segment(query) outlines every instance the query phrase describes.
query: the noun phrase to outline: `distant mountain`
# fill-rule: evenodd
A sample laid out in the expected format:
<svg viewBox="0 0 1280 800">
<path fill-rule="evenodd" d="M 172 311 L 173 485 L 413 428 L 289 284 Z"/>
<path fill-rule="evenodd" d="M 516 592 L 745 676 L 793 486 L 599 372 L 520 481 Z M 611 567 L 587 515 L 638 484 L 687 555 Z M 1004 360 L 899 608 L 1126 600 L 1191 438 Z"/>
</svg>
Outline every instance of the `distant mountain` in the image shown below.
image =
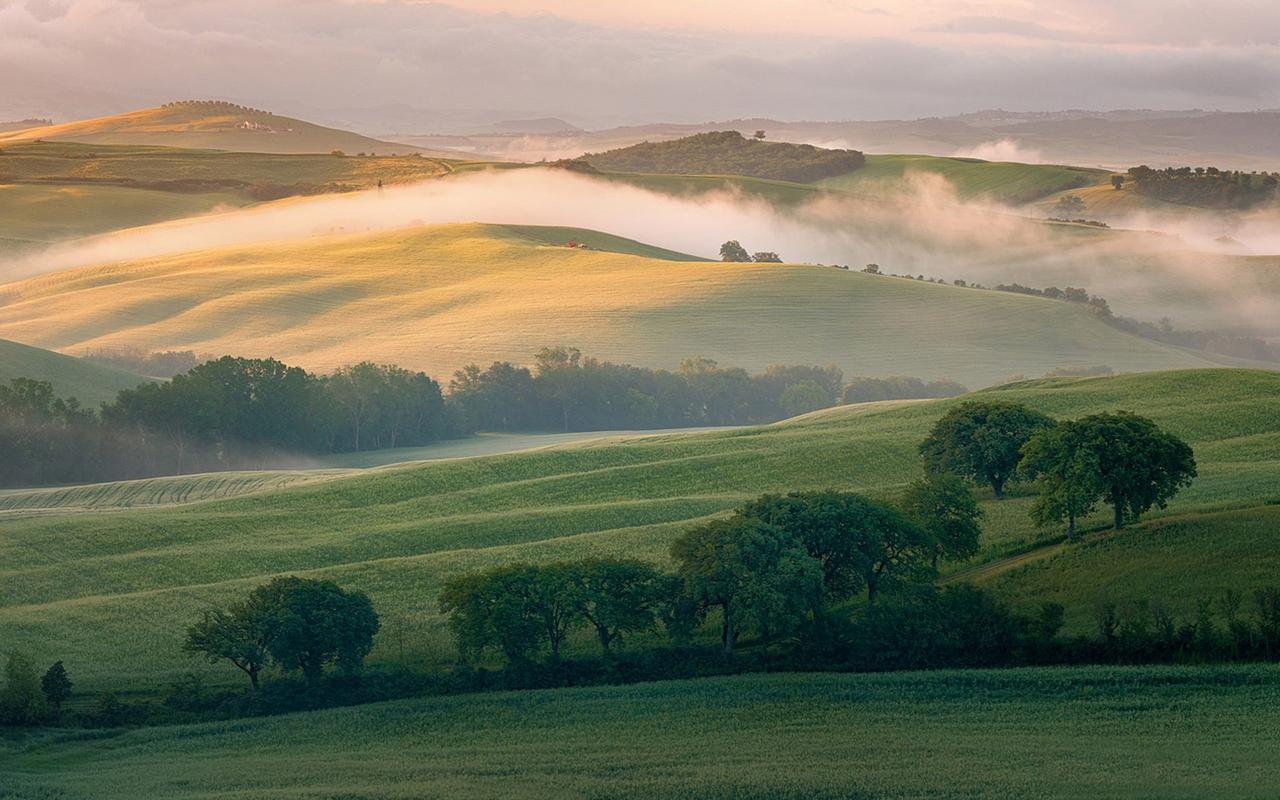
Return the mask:
<svg viewBox="0 0 1280 800">
<path fill-rule="evenodd" d="M 552 133 L 581 132 L 582 129 L 561 119 L 552 117 L 529 119 L 506 120 L 495 123 L 489 127 L 497 131 L 513 133 Z"/>
<path fill-rule="evenodd" d="M 325 153 L 336 150 L 352 153 L 404 154 L 422 149 L 401 143 L 397 144 L 221 101 L 180 101 L 153 108 L 72 122 L 34 127 L 0 133 L 0 144 L 37 139 L 101 144 L 148 145 L 263 153 Z"/>
</svg>

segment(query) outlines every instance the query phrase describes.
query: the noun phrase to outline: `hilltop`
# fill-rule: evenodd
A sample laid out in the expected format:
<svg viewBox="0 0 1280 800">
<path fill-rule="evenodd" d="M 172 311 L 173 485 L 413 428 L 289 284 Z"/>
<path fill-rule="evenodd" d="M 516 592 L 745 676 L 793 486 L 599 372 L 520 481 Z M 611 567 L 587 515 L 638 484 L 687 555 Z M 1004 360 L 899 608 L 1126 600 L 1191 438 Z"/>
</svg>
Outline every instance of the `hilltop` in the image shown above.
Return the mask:
<svg viewBox="0 0 1280 800">
<path fill-rule="evenodd" d="M 698 134 L 684 138 L 656 143 L 646 142 L 602 153 L 588 153 L 580 159 L 600 171 L 706 175 L 731 175 L 806 183 L 855 171 L 865 164 L 864 154 L 853 150 L 827 150 L 810 145 L 766 141 L 745 137 L 736 130 Z"/>
<path fill-rule="evenodd" d="M 230 248 L 59 272 L 0 286 L 0 335 L 68 352 L 125 347 L 271 356 L 318 371 L 370 359 L 422 370 L 444 380 L 466 363 L 505 360 L 526 364 L 541 345 L 568 344 L 606 360 L 673 369 L 682 358 L 700 355 L 757 372 L 772 363 L 834 364 L 850 375 L 910 374 L 982 387 L 1017 373 L 1036 375 L 1070 364 L 1104 364 L 1121 371 L 1216 366 L 1230 361 L 1141 339 L 1108 326 L 1079 304 L 805 265 L 700 263 L 680 254 L 585 230 L 470 224 L 433 226 Z"/>
<path fill-rule="evenodd" d="M 89 361 L 7 340 L 0 340 L 0 383 L 7 384 L 14 378 L 23 377 L 51 383 L 56 394 L 63 397 L 76 397 L 84 406 L 95 407 L 104 402 L 114 400 L 120 390 L 134 388 L 150 379 L 139 375 Z"/>
<path fill-rule="evenodd" d="M 207 475 L 105 487 L 125 500 L 158 490 L 180 503 L 184 481 L 205 498 L 242 490 L 253 494 L 174 507 L 10 518 L 0 529 L 0 578 L 9 589 L 0 600 L 0 625 L 14 645 L 45 661 L 66 657 L 85 690 L 156 684 L 195 669 L 217 681 L 233 681 L 232 668 L 202 666 L 179 650 L 182 629 L 207 606 L 224 601 L 277 574 L 294 573 L 331 579 L 368 592 L 384 619 L 384 635 L 372 659 L 385 664 L 406 656 L 416 665 L 452 662 L 453 653 L 434 601 L 441 582 L 462 571 L 515 560 L 552 561 L 590 555 L 629 555 L 664 564 L 670 541 L 695 520 L 726 511 L 761 493 L 834 487 L 890 497 L 918 474 L 917 442 L 958 399 L 846 406 L 773 425 L 721 432 L 643 436 L 514 454 L 416 464 L 327 476 L 272 491 L 273 473 L 256 482 L 232 474 L 224 491 L 211 491 Z M 1280 466 L 1280 421 L 1273 412 L 1280 374 L 1245 370 L 1196 370 L 1106 378 L 1038 380 L 976 395 L 1023 403 L 1061 418 L 1123 408 L 1148 416 L 1195 447 L 1200 477 L 1147 524 L 1110 536 L 1118 546 L 1110 570 L 1163 576 L 1160 592 L 1182 610 L 1226 582 L 1247 590 L 1280 564 L 1276 549 L 1260 544 L 1268 522 L 1223 536 L 1212 557 L 1193 569 L 1160 568 L 1158 552 L 1143 543 L 1167 543 L 1190 556 L 1189 535 L 1166 537 L 1161 527 L 1189 514 L 1256 507 L 1274 498 Z M 1026 520 L 1032 497 L 1020 491 L 998 504 L 985 490 L 978 493 L 987 514 L 978 564 L 996 564 L 1006 556 L 1055 545 L 1058 531 L 1033 529 Z M 1052 593 L 1064 585 L 1073 620 L 1087 619 L 1094 597 L 1075 562 L 1096 556 L 1082 546 L 1048 558 L 1034 584 Z M 87 504 L 84 492 L 66 498 L 69 512 Z M 1027 590 L 1010 587 L 1010 596 L 1027 597 Z M 1085 527 L 1106 519 L 1105 509 Z"/>
<path fill-rule="evenodd" d="M 91 144 L 144 145 L 268 153 L 327 153 L 334 150 L 374 153 L 385 155 L 421 152 L 422 148 L 389 142 L 227 102 L 198 100 L 173 102 L 157 107 L 90 119 L 27 128 L 0 133 L 0 148 L 12 143 L 35 141 L 68 141 Z"/>
</svg>

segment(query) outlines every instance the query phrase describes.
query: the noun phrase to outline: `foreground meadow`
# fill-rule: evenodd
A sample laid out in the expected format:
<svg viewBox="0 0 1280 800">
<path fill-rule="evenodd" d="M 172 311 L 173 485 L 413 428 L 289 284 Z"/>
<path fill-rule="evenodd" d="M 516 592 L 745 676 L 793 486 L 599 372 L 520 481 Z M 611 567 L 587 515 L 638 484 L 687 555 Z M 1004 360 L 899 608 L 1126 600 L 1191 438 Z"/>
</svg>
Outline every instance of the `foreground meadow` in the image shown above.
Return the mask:
<svg viewBox="0 0 1280 800">
<path fill-rule="evenodd" d="M 83 691 L 149 689 L 194 670 L 216 683 L 238 684 L 242 678 L 230 666 L 208 666 L 180 651 L 183 629 L 208 606 L 223 603 L 279 573 L 325 578 L 368 593 L 385 624 L 372 663 L 438 666 L 454 663 L 454 648 L 435 604 L 442 582 L 461 572 L 516 560 L 553 561 L 591 555 L 627 555 L 666 565 L 669 543 L 694 521 L 722 513 L 761 493 L 832 487 L 890 497 L 919 473 L 915 445 L 956 400 L 848 406 L 774 425 L 712 433 L 661 435 L 503 455 L 392 467 L 233 498 L 166 508 L 44 515 L 0 521 L 0 638 L 42 662 L 64 659 Z M 1200 478 L 1169 505 L 1169 515 L 1261 506 L 1280 492 L 1280 415 L 1275 412 L 1280 373 L 1233 370 L 1201 370 L 1104 378 L 1045 380 L 985 393 L 1065 417 L 1123 408 L 1143 413 L 1194 446 Z M 1024 494 L 998 503 L 981 493 L 987 514 L 979 564 L 1056 542 L 1057 531 L 1033 529 L 1025 515 L 1032 499 Z M 1213 567 L 1222 575 L 1244 575 L 1242 589 L 1256 589 L 1258 565 L 1280 565 L 1279 549 L 1238 548 L 1221 552 Z M 1169 590 L 1193 604 L 1197 587 L 1177 583 L 1196 572 L 1173 572 Z M 1076 592 L 1072 605 L 1092 609 L 1096 598 Z M 1086 621 L 1088 611 L 1072 611 L 1072 619 Z"/>
<path fill-rule="evenodd" d="M 231 722 L 66 736 L 0 745 L 0 796 L 12 800 L 153 797 L 234 800 L 277 798 L 334 798 L 392 800 L 398 798 L 680 798 L 706 800 L 1029 797 L 1049 798 L 1264 798 L 1280 783 L 1280 668 L 1262 666 L 1034 669 L 857 675 L 758 675 L 621 686 L 443 697 Z"/>
</svg>

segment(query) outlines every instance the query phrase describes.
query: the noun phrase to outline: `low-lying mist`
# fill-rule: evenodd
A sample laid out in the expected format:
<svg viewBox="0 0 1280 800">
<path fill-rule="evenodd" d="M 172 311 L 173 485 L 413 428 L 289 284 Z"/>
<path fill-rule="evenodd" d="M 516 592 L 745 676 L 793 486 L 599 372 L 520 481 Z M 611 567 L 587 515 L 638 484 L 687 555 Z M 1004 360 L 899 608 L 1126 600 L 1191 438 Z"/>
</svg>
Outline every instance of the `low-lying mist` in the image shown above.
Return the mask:
<svg viewBox="0 0 1280 800">
<path fill-rule="evenodd" d="M 370 232 L 423 224 L 469 222 L 574 226 L 598 230 L 713 259 L 723 241 L 737 239 L 750 251 L 777 251 L 786 261 L 847 265 L 856 270 L 873 261 L 885 272 L 982 283 L 1017 282 L 1034 286 L 1081 286 L 1106 297 L 1117 311 L 1152 320 L 1167 315 L 1186 325 L 1268 329 L 1280 315 L 1280 271 L 1250 259 L 1196 252 L 1184 237 L 1050 226 L 994 203 L 959 200 L 949 183 L 937 175 L 921 174 L 849 195 L 822 193 L 806 204 L 781 206 L 731 188 L 683 196 L 656 192 L 614 180 L 543 167 L 471 173 L 374 191 L 281 201 L 257 208 L 216 213 L 67 243 L 5 264 L 0 276 L 11 279 L 86 265 L 152 258 L 174 253 L 332 234 Z M 1249 242 L 1271 241 L 1249 229 Z"/>
</svg>

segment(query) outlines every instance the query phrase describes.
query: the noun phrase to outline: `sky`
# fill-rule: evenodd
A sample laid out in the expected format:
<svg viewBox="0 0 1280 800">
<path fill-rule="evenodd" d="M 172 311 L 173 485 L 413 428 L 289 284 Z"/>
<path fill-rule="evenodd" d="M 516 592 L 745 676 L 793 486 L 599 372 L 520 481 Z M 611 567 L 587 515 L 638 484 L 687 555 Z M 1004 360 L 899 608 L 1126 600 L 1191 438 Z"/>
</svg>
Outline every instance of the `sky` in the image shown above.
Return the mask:
<svg viewBox="0 0 1280 800">
<path fill-rule="evenodd" d="M 918 118 L 998 107 L 1014 110 L 1145 108 L 1208 108 L 1239 110 L 1280 107 L 1280 3 L 1275 0 L 991 0 L 734 0 L 459 0 L 450 4 L 386 0 L 0 0 L 0 120 L 33 115 L 69 119 L 188 98 L 218 98 L 311 118 L 375 107 L 490 112 L 497 117 L 557 116 L 588 128 L 656 121 L 697 122 L 755 116 L 799 120 Z"/>
</svg>

